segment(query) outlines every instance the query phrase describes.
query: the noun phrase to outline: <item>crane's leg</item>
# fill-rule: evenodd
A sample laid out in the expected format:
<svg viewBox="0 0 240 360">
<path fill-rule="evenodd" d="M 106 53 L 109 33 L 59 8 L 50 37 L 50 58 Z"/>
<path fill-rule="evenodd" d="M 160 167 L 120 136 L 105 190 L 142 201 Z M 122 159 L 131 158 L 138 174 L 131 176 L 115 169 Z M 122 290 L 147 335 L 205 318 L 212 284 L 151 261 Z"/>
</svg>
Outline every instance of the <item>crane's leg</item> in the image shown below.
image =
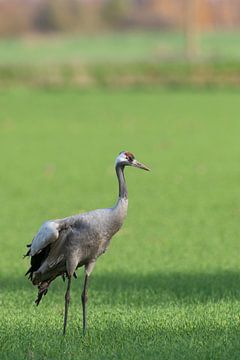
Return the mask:
<svg viewBox="0 0 240 360">
<path fill-rule="evenodd" d="M 87 295 L 87 291 L 88 279 L 94 267 L 95 263 L 95 261 L 94 261 L 85 266 L 85 273 L 84 284 L 82 293 L 81 297 L 82 301 L 83 319 L 83 335 L 85 335 L 87 327 L 87 299 L 88 301 Z"/>
<path fill-rule="evenodd" d="M 67 320 L 68 314 L 68 309 L 70 301 L 70 292 L 71 280 L 71 276 L 68 276 L 68 280 L 67 289 L 65 295 L 65 307 L 64 320 L 63 335 L 67 334 L 66 333 Z"/>
<path fill-rule="evenodd" d="M 83 291 L 81 296 L 82 302 L 83 318 L 83 335 L 85 335 L 87 326 L 86 310 L 87 304 L 87 291 L 88 277 L 90 277 L 86 274 L 85 273 L 84 284 Z"/>
</svg>

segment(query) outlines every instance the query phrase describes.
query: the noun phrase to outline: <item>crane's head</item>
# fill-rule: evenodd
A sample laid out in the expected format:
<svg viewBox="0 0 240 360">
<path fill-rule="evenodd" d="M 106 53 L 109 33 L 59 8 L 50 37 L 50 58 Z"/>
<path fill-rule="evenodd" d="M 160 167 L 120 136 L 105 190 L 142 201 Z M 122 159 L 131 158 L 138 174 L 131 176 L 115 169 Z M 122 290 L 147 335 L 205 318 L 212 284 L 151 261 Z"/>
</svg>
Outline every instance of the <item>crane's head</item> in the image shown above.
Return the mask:
<svg viewBox="0 0 240 360">
<path fill-rule="evenodd" d="M 150 170 L 148 167 L 141 163 L 137 161 L 132 153 L 127 151 L 122 151 L 118 156 L 116 159 L 116 166 L 118 165 L 127 166 L 131 166 L 136 167 L 147 171 L 151 171 Z"/>
</svg>

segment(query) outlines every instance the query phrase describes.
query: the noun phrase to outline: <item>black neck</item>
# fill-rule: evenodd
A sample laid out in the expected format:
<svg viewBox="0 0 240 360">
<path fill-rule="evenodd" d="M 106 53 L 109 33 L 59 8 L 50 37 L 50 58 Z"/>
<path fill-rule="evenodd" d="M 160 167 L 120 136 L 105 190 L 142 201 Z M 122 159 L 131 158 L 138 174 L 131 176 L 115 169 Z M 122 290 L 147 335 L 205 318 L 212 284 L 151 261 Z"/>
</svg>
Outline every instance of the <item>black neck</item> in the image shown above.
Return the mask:
<svg viewBox="0 0 240 360">
<path fill-rule="evenodd" d="M 124 175 L 124 166 L 120 164 L 117 164 L 116 167 L 116 171 L 118 179 L 119 185 L 119 198 L 126 198 L 128 197 L 127 186 L 126 188 L 126 183 Z"/>
</svg>

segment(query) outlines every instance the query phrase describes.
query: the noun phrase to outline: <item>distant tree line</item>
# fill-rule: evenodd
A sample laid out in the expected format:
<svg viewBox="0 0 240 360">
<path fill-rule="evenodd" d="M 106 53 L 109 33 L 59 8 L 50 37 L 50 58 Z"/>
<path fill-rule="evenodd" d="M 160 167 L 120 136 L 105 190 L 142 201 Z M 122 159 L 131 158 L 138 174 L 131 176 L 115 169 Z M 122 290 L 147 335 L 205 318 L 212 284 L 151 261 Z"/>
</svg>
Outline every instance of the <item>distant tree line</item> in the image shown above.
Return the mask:
<svg viewBox="0 0 240 360">
<path fill-rule="evenodd" d="M 33 32 L 78 32 L 91 31 L 96 32 L 108 29 L 143 28 L 156 29 L 154 28 L 183 29 L 185 21 L 186 7 L 189 0 L 0 0 L 0 35 L 2 36 Z M 235 28 L 240 26 L 240 0 L 193 0 L 197 2 L 197 16 L 194 18 L 202 29 L 209 28 L 220 27 Z"/>
</svg>

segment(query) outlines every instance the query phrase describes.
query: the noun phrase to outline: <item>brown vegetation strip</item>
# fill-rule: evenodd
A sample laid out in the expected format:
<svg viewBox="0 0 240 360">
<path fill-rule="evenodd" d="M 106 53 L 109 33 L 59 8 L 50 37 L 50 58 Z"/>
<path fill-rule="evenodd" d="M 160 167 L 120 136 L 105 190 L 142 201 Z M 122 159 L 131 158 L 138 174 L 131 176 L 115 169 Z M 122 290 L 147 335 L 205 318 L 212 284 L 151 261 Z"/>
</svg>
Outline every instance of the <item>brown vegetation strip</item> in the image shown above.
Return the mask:
<svg viewBox="0 0 240 360">
<path fill-rule="evenodd" d="M 15 66 L 0 65 L 0 88 L 16 86 L 21 85 L 35 87 L 68 87 L 89 88 L 102 86 L 105 87 L 119 87 L 152 86 L 181 87 L 179 86 L 208 87 L 240 87 L 240 64 L 236 63 L 203 63 L 193 64 L 184 62 L 179 64 L 173 63 L 165 64 L 149 63 L 127 64 L 103 64 L 83 66 L 79 64 L 32 66 L 19 65 Z"/>
</svg>

